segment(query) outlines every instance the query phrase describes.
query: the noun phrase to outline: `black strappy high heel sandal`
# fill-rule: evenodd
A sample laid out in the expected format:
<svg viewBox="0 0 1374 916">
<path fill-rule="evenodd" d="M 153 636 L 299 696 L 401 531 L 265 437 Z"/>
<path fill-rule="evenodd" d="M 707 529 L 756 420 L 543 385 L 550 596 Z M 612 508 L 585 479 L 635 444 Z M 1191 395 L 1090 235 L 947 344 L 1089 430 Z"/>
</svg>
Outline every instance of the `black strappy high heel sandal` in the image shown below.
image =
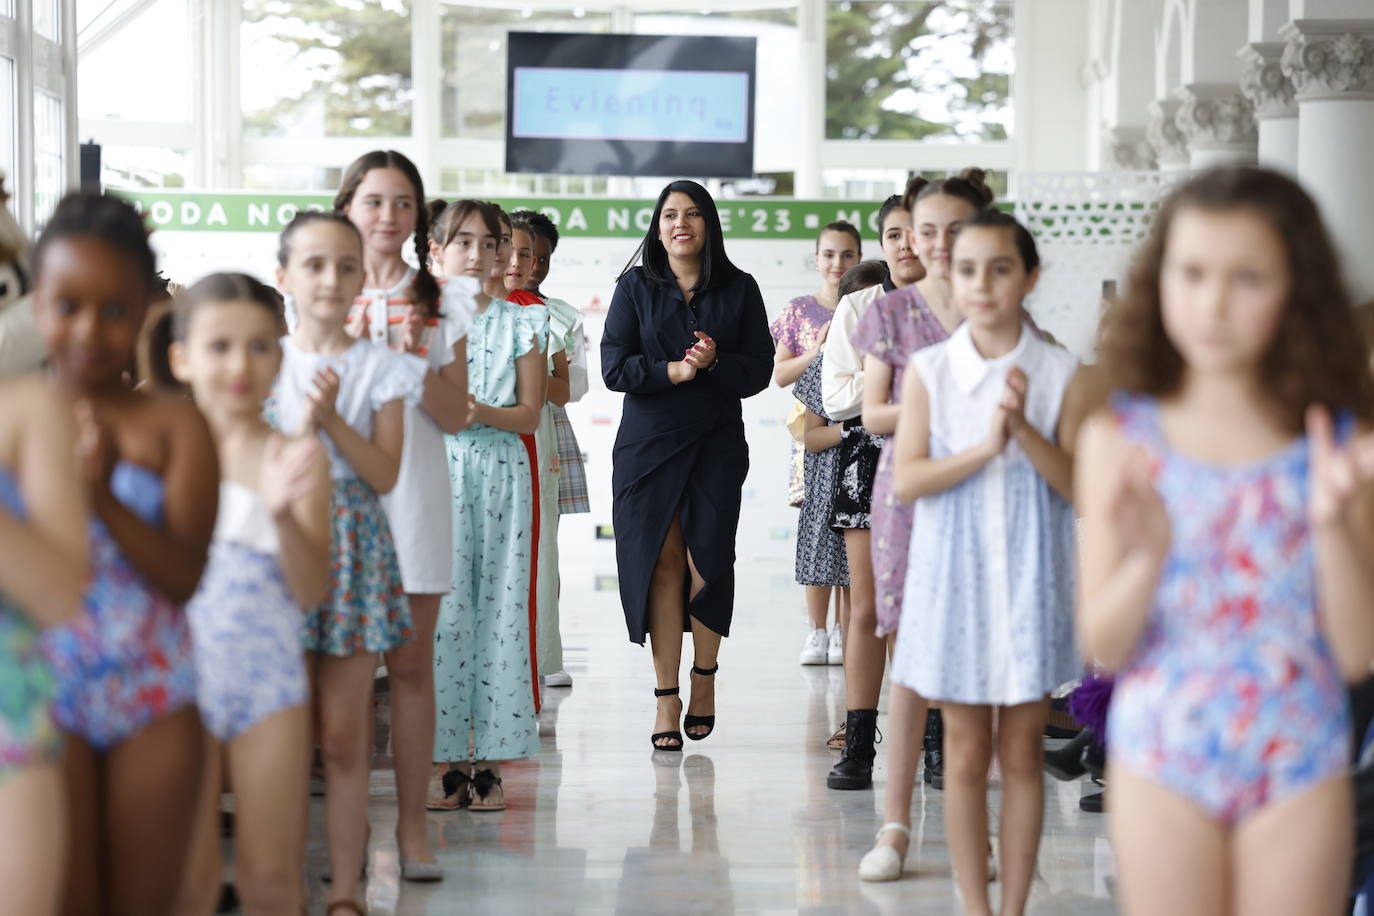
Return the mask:
<svg viewBox="0 0 1374 916">
<path fill-rule="evenodd" d="M 715 714 L 708 716 L 701 716 L 685 715 L 683 725 L 688 739 L 696 741 L 702 740 L 709 736 L 714 730 Z M 710 670 L 706 670 L 693 666 L 691 670 L 693 674 L 704 677 L 712 677 L 719 671 L 719 663 Z M 707 731 L 700 734 L 695 734 L 690 730 L 695 727 L 706 727 Z"/>
<path fill-rule="evenodd" d="M 655 751 L 681 752 L 684 745 L 682 731 L 670 731 L 651 734 L 651 743 Z M 679 695 L 680 690 L 677 686 L 673 688 L 655 689 L 654 694 L 656 698 Z M 672 739 L 677 741 L 676 745 L 660 745 L 656 743 L 661 739 Z"/>
</svg>

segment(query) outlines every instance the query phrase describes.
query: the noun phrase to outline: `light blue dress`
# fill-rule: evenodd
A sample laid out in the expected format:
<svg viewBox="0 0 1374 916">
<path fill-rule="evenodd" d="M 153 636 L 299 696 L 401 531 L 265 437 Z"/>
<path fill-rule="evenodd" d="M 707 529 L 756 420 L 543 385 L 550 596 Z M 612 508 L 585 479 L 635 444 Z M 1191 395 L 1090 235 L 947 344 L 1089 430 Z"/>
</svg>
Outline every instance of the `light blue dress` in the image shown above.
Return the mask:
<svg viewBox="0 0 1374 916">
<path fill-rule="evenodd" d="M 929 699 L 968 704 L 1010 706 L 1037 700 L 1080 672 L 1072 631 L 1074 580 L 1074 523 L 1072 507 L 1046 483 L 1013 439 L 998 456 L 960 485 L 916 501 L 902 612 L 892 667 L 892 679 Z M 1078 365 L 1073 355 L 1042 340 L 1025 324 L 1017 348 L 1000 358 L 986 360 L 976 351 L 967 322 L 946 341 L 913 353 L 909 367 L 918 372 L 931 402 L 929 456 L 936 459 L 966 451 L 985 439 L 1011 367 L 1020 367 L 1029 379 L 1026 419 L 1051 442 L 1055 440 L 1063 395 Z"/>
<path fill-rule="evenodd" d="M 444 762 L 475 760 L 504 761 L 532 756 L 538 748 L 529 603 L 533 520 L 533 493 L 526 447 L 515 433 L 479 424 L 447 438 L 452 493 L 455 556 L 453 589 L 442 600 L 436 631 L 434 661 L 436 701 L 435 761 Z M 547 310 L 542 306 L 525 306 L 493 299 L 484 311 L 474 315 L 468 338 L 468 390 L 481 403 L 500 408 L 516 405 L 516 359 L 534 347 L 544 348 L 548 332 Z"/>
</svg>

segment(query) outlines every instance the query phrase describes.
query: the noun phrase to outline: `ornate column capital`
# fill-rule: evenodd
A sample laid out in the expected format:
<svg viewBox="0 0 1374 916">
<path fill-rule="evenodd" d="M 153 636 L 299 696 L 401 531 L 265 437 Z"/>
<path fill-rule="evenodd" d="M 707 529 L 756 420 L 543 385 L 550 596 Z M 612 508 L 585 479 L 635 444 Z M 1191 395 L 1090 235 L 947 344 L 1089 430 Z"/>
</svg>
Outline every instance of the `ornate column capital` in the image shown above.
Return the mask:
<svg viewBox="0 0 1374 916">
<path fill-rule="evenodd" d="M 1176 124 L 1186 141 L 1189 149 L 1254 149 L 1258 139 L 1253 107 L 1237 85 L 1227 84 L 1194 83 L 1179 87 L 1175 94 L 1180 104 L 1175 118 Z"/>
<path fill-rule="evenodd" d="M 1238 54 L 1244 63 L 1244 71 L 1241 82 L 1241 91 L 1250 102 L 1256 119 L 1293 118 L 1298 116 L 1295 87 L 1283 70 L 1281 63 L 1286 46 L 1284 42 L 1257 42 L 1244 46 Z"/>
<path fill-rule="evenodd" d="M 1299 100 L 1346 98 L 1374 99 L 1374 19 L 1359 20 L 1296 20 L 1285 25 L 1279 32 L 1287 41 L 1281 60 L 1282 71 L 1293 83 Z"/>
<path fill-rule="evenodd" d="M 1147 141 L 1155 154 L 1159 167 L 1187 165 L 1189 158 L 1186 139 L 1176 123 L 1176 115 L 1181 103 L 1175 99 L 1162 99 L 1151 102 L 1147 108 L 1149 119 L 1146 130 Z"/>
<path fill-rule="evenodd" d="M 1148 137 L 1146 128 L 1137 126 L 1115 126 L 1104 131 L 1104 147 L 1106 160 L 1114 167 L 1122 170 L 1145 171 L 1155 170 L 1158 165 L 1157 157 Z"/>
</svg>

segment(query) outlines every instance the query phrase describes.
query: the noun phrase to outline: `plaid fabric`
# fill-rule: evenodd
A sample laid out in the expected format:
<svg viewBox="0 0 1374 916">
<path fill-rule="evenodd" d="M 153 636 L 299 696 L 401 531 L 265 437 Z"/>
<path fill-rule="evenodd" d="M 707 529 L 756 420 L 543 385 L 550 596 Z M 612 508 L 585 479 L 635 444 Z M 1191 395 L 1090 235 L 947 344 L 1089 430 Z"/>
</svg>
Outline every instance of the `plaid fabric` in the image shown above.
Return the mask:
<svg viewBox="0 0 1374 916">
<path fill-rule="evenodd" d="M 554 423 L 560 469 L 559 494 L 559 514 L 590 513 L 589 495 L 582 452 L 565 409 L 555 405 L 550 405 Z"/>
</svg>

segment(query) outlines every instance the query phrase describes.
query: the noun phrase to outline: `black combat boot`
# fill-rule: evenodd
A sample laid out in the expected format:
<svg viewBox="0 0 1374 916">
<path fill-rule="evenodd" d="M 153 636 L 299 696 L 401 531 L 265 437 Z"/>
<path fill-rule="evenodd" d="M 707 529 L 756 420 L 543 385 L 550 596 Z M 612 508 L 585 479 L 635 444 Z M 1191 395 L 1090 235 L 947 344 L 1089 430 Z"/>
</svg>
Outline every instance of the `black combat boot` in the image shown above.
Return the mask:
<svg viewBox="0 0 1374 916">
<path fill-rule="evenodd" d="M 878 739 L 876 726 L 877 710 L 851 710 L 847 711 L 845 746 L 841 757 L 827 776 L 827 786 L 832 789 L 857 790 L 871 788 L 873 763 L 876 755 L 875 745 Z"/>
</svg>

